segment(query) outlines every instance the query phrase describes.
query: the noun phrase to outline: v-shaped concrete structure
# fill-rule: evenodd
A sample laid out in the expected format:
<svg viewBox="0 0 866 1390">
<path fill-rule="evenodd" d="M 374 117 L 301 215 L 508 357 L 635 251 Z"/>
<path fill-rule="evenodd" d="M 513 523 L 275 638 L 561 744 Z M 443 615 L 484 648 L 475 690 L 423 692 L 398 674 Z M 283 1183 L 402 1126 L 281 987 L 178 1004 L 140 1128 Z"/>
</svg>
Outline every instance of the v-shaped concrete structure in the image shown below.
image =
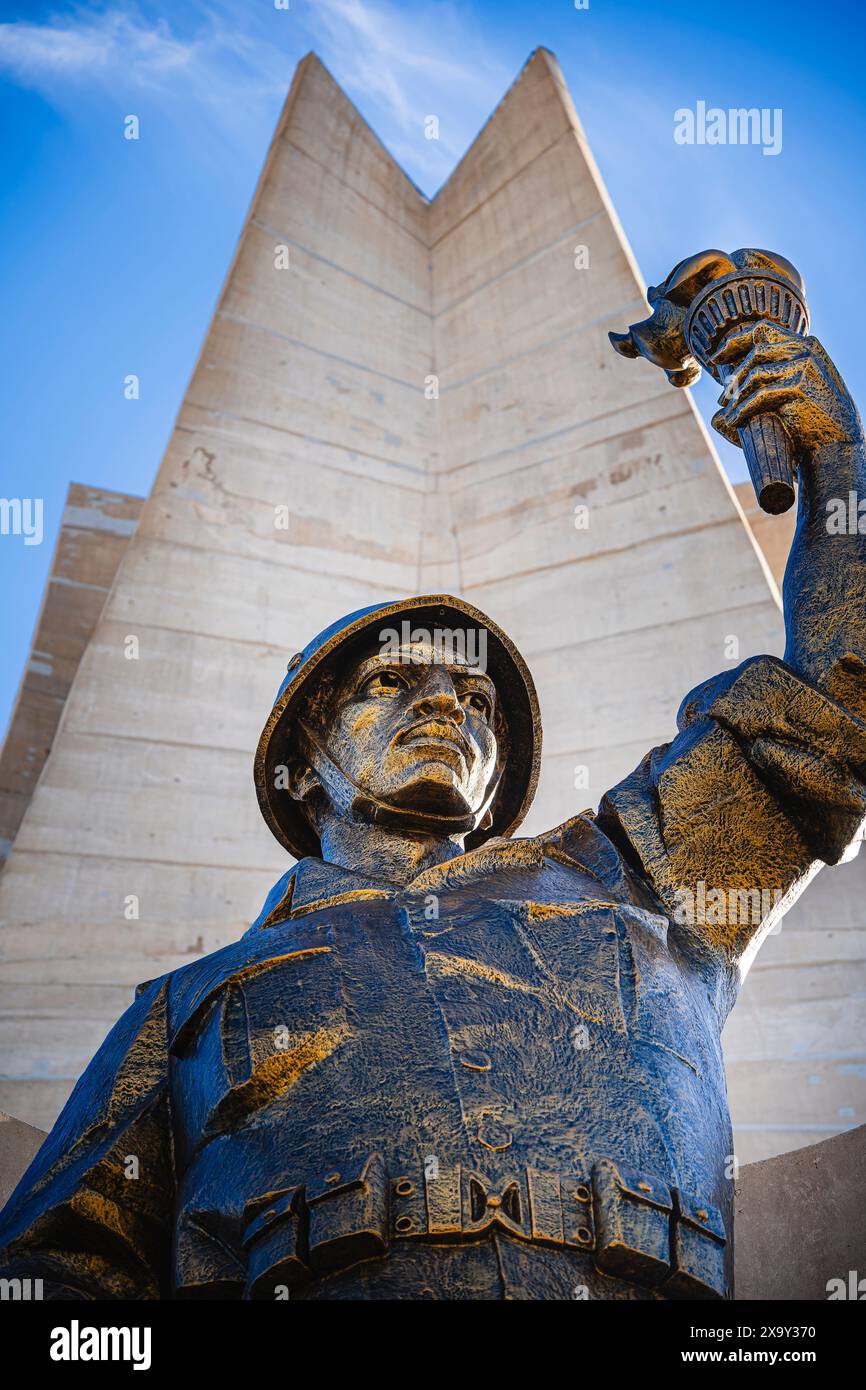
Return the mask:
<svg viewBox="0 0 866 1390">
<path fill-rule="evenodd" d="M 782 626 L 775 587 L 688 396 L 611 353 L 606 334 L 644 315 L 643 285 L 596 170 L 555 59 L 538 50 L 433 202 L 419 194 L 315 56 L 298 67 L 234 261 L 161 468 L 69 696 L 59 734 L 0 881 L 2 1007 L 0 1109 L 46 1126 L 137 983 L 238 936 L 287 862 L 257 815 L 251 753 L 290 652 L 344 611 L 410 592 L 450 589 L 490 612 L 518 641 L 538 682 L 547 741 L 540 793 L 527 830 L 554 824 L 595 801 L 654 744 L 670 737 L 680 697 L 699 680 L 758 651 L 781 651 Z M 801 971 L 839 948 L 809 924 L 809 893 L 791 927 L 769 944 L 735 1023 L 732 1098 L 742 1161 L 810 1141 L 847 1124 L 826 1060 L 797 1059 Z M 825 875 L 823 902 L 847 901 L 850 951 L 859 919 L 839 877 Z M 820 1053 L 850 1049 L 832 1002 Z M 824 1066 L 829 1106 L 808 1080 Z"/>
</svg>

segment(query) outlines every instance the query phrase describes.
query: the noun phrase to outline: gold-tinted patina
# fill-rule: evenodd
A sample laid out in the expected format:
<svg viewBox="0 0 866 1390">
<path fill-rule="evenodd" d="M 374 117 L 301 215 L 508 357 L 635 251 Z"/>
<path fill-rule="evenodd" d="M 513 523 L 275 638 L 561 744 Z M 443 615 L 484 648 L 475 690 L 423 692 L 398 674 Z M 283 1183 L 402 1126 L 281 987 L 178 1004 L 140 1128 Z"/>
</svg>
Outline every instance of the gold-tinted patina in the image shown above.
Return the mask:
<svg viewBox="0 0 866 1390">
<path fill-rule="evenodd" d="M 707 1299 L 731 1294 L 732 1148 L 719 1032 L 759 943 L 822 864 L 835 864 L 858 848 L 866 815 L 866 540 L 857 525 L 831 526 L 839 500 L 865 495 L 866 445 L 858 413 L 825 349 L 805 332 L 802 286 L 792 266 L 766 253 L 710 253 L 680 264 L 623 350 L 648 356 L 685 385 L 700 358 L 711 367 L 724 356 L 726 388 L 715 426 L 735 441 L 756 421 L 784 444 L 799 485 L 799 518 L 785 582 L 786 660 L 758 655 L 697 687 L 681 705 L 677 733 L 589 810 L 542 835 L 513 839 L 537 783 L 540 740 L 537 700 L 525 663 L 497 624 L 463 601 L 439 594 L 382 605 L 336 623 L 293 659 L 256 754 L 256 783 L 264 818 L 281 844 L 298 855 L 241 941 L 146 985 L 104 1043 L 2 1216 L 3 1276 L 43 1279 L 46 1297 L 297 1299 Z M 790 295 L 791 311 L 772 299 L 772 285 Z"/>
</svg>

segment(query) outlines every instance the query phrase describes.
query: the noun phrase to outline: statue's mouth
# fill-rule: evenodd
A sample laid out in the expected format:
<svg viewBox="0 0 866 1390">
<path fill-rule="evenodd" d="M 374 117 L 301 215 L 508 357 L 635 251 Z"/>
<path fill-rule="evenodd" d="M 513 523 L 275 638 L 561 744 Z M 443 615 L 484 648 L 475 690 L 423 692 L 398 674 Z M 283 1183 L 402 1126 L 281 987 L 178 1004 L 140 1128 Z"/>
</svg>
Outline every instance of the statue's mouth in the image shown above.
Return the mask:
<svg viewBox="0 0 866 1390">
<path fill-rule="evenodd" d="M 467 738 L 457 726 L 448 722 L 428 719 L 417 723 L 400 732 L 394 740 L 394 745 L 411 744 L 423 744 L 441 750 L 443 745 L 459 753 L 467 769 L 471 768 L 475 760 L 475 751 Z"/>
</svg>

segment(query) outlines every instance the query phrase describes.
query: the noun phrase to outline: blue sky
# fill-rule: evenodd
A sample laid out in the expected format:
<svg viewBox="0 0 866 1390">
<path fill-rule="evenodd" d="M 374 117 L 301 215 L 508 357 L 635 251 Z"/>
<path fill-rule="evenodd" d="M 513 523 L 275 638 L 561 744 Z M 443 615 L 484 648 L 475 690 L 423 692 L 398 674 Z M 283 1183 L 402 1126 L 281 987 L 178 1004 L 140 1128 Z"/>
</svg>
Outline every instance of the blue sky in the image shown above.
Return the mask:
<svg viewBox="0 0 866 1390">
<path fill-rule="evenodd" d="M 21 537 L 0 537 L 0 583 L 3 595 L 0 730 L 5 729 L 30 641 L 70 480 L 145 494 L 152 483 L 225 274 L 295 63 L 313 47 L 418 185 L 431 195 L 444 180 L 534 48 L 543 44 L 556 53 L 623 225 L 647 280 L 656 282 L 684 255 L 706 246 L 760 245 L 781 251 L 804 273 L 814 325 L 860 401 L 866 400 L 866 366 L 861 364 L 864 96 L 864 23 L 859 5 L 849 3 L 728 3 L 693 7 L 667 0 L 593 0 L 581 11 L 569 0 L 463 0 L 459 5 L 429 0 L 291 0 L 289 11 L 275 9 L 274 0 L 141 0 L 141 4 L 0 2 L 0 99 L 2 182 L 0 257 L 5 285 L 0 390 L 4 431 L 0 496 L 44 498 L 44 543 L 26 547 Z M 775 158 L 752 146 L 682 146 L 674 142 L 674 112 L 703 100 L 710 106 L 782 108 L 782 150 Z M 122 380 L 133 371 L 142 381 L 139 401 L 125 401 Z M 740 454 L 718 443 L 733 478 L 745 476 Z M 717 391 L 701 384 L 695 397 L 708 420 Z M 141 139 L 123 140 L 124 116 L 139 115 Z M 424 139 L 424 118 L 439 115 L 440 140 Z"/>
</svg>

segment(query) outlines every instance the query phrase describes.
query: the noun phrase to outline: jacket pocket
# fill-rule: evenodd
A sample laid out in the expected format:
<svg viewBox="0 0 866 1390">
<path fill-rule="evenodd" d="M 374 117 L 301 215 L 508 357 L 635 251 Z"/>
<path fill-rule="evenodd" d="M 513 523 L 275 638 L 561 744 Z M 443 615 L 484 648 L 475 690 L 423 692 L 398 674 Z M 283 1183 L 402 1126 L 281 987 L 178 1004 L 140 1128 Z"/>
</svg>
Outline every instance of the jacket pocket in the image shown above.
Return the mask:
<svg viewBox="0 0 866 1390">
<path fill-rule="evenodd" d="M 613 905 L 595 902 L 577 904 L 529 901 L 519 904 L 520 929 L 551 980 L 562 1002 L 575 1014 L 590 1023 L 599 1024 L 621 1035 L 626 1031 L 620 988 L 620 967 L 615 910 Z"/>
<path fill-rule="evenodd" d="M 706 1073 L 710 1046 L 706 1033 L 706 998 L 702 997 L 690 972 L 672 956 L 668 943 L 668 922 L 666 918 L 632 906 L 620 908 L 624 929 L 623 956 L 624 995 L 630 1034 L 638 1041 L 647 1042 L 676 1056 L 700 1076 Z"/>
<path fill-rule="evenodd" d="M 348 1023 L 339 962 L 330 944 L 290 952 L 250 965 L 219 980 L 177 1025 L 171 1042 L 176 1113 L 180 1112 L 184 1136 L 191 1147 L 238 1126 L 245 1118 L 272 1103 L 291 1090 L 307 1070 L 328 1058 L 348 1036 Z"/>
</svg>

